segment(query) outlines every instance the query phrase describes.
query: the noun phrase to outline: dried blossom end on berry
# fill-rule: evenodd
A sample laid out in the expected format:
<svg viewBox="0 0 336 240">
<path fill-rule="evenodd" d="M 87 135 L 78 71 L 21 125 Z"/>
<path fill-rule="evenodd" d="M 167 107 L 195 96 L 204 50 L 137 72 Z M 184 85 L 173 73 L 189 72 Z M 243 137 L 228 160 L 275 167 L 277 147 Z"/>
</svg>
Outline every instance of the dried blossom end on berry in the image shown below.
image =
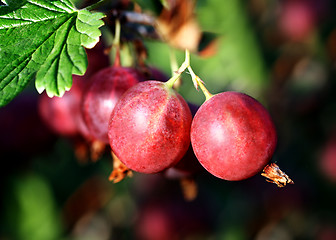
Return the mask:
<svg viewBox="0 0 336 240">
<path fill-rule="evenodd" d="M 279 168 L 277 164 L 273 163 L 269 163 L 271 164 L 266 165 L 261 174 L 262 176 L 266 177 L 266 181 L 273 183 L 274 183 L 279 187 L 284 187 L 288 184 L 294 184 L 293 180 L 290 179 L 287 174 L 286 174 Z"/>
</svg>

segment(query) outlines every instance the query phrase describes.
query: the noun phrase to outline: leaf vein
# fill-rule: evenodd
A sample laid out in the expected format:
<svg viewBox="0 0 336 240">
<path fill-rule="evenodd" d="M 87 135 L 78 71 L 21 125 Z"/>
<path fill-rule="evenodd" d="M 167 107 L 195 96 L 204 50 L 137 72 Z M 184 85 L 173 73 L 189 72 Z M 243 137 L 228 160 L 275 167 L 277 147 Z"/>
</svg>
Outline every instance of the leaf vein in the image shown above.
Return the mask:
<svg viewBox="0 0 336 240">
<path fill-rule="evenodd" d="M 13 70 L 6 76 L 10 76 L 10 73 L 11 73 L 16 70 L 23 64 L 25 64 L 19 71 L 19 72 L 11 78 L 10 78 L 7 80 L 6 81 L 7 77 L 2 80 L 5 81 L 4 88 L 3 86 L 0 90 L 2 90 L 7 87 L 16 76 L 20 74 L 19 73 L 21 73 L 29 63 L 31 61 L 26 61 L 29 59 L 27 58 L 23 60 L 17 67 L 12 69 Z"/>
<path fill-rule="evenodd" d="M 34 55 L 40 48 L 41 47 L 42 47 L 44 43 L 50 39 L 54 34 L 56 34 L 58 29 L 62 27 L 71 17 L 69 17 L 69 19 L 68 19 L 61 24 L 60 25 L 54 32 L 51 32 L 51 34 L 45 38 L 45 39 L 35 50 L 31 52 L 26 54 L 26 55 L 22 57 L 23 61 L 22 59 L 21 64 L 19 60 L 19 66 L 24 62 L 26 61 Z M 8 62 L 6 66 L 1 70 L 0 75 L 6 68 L 8 66 L 12 64 L 12 62 Z M 2 88 L 0 90 L 2 90 L 3 89 L 11 83 L 9 82 L 4 84 L 6 85 Z M 9 73 L 8 75 L 10 75 L 10 74 L 17 69 L 13 68 Z M 29 60 L 27 64 L 28 64 L 31 60 Z M 20 73 L 22 70 L 19 72 Z"/>
<path fill-rule="evenodd" d="M 66 42 L 72 27 L 71 23 L 67 29 L 67 31 L 64 35 L 62 43 L 60 48 L 59 51 L 56 52 L 58 53 L 53 56 L 51 61 L 53 62 L 51 64 L 52 66 L 54 62 L 56 65 L 56 69 L 59 70 L 60 68 L 60 62 L 62 53 L 67 44 Z M 56 85 L 57 96 L 58 95 L 60 95 L 59 80 L 56 76 L 55 86 Z M 62 75 L 62 78 L 65 79 L 61 73 L 62 72 L 57 71 L 57 75 L 58 74 Z M 73 20 L 74 19 L 68 18 L 66 22 Z M 51 68 L 46 72 L 48 73 Z M 65 22 L 64 23 L 65 25 Z"/>
<path fill-rule="evenodd" d="M 64 10 L 69 13 L 72 13 L 67 10 L 69 9 L 65 9 L 55 5 L 55 3 L 50 3 L 54 6 L 56 6 L 54 7 L 59 9 L 54 9 L 47 6 L 39 3 L 35 1 L 31 0 L 28 1 L 28 2 L 33 5 L 46 9 L 50 11 L 57 12 L 61 12 L 61 14 Z"/>
<path fill-rule="evenodd" d="M 72 12 L 76 10 L 71 6 L 68 5 L 68 2 L 66 2 L 63 0 L 58 0 L 68 7 L 69 8 L 65 8 L 61 6 L 56 6 L 68 12 L 67 9 L 71 9 Z"/>
</svg>

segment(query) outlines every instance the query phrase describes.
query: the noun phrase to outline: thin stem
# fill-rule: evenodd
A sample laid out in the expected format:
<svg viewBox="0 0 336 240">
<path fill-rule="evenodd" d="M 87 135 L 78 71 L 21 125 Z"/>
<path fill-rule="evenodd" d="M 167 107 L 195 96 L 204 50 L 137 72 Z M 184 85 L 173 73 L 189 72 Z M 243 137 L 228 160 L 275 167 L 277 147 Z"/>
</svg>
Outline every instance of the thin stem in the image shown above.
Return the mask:
<svg viewBox="0 0 336 240">
<path fill-rule="evenodd" d="M 177 74 L 178 73 L 176 73 L 179 67 L 178 66 L 177 60 L 176 57 L 175 50 L 171 48 L 170 51 L 170 60 L 171 72 L 171 76 L 173 76 Z M 174 83 L 173 87 L 177 90 L 179 89 L 182 84 L 182 79 L 181 77 L 177 79 Z"/>
<path fill-rule="evenodd" d="M 113 41 L 113 43 L 114 45 L 119 47 L 120 43 L 120 37 L 121 27 L 119 19 L 116 19 L 115 26 L 115 35 Z"/>
<path fill-rule="evenodd" d="M 165 84 L 168 88 L 173 88 L 174 83 L 180 78 L 181 74 L 182 73 L 177 73 L 169 79 Z"/>
<path fill-rule="evenodd" d="M 104 3 L 110 1 L 108 0 L 102 0 L 98 1 L 98 2 L 91 5 L 85 8 L 85 9 L 89 11 L 97 9 L 99 7 L 104 4 Z"/>
<path fill-rule="evenodd" d="M 201 89 L 204 94 L 206 99 L 205 101 L 209 100 L 213 95 L 209 92 L 202 82 L 203 81 L 198 81 L 198 83 Z"/>
<path fill-rule="evenodd" d="M 205 96 L 206 100 L 205 101 L 209 100 L 213 95 L 210 93 L 204 85 L 204 83 L 194 72 L 190 66 L 189 65 L 188 70 L 191 75 L 193 81 L 196 88 L 197 90 L 197 86 L 201 86 L 200 87 L 202 91 Z"/>
<path fill-rule="evenodd" d="M 213 95 L 208 91 L 204 85 L 204 82 L 195 74 L 190 65 L 190 54 L 189 50 L 186 49 L 185 52 L 185 59 L 181 66 L 175 74 L 166 82 L 166 86 L 170 88 L 172 88 L 174 84 L 180 77 L 183 72 L 184 72 L 187 68 L 192 78 L 192 80 L 196 89 L 198 90 L 198 86 L 200 87 L 205 96 L 207 102 Z"/>
<path fill-rule="evenodd" d="M 170 79 L 165 83 L 167 87 L 172 88 L 174 84 L 180 77 L 183 72 L 189 67 L 190 63 L 190 55 L 189 50 L 186 50 L 185 56 L 185 60 L 184 61 L 180 67 Z"/>
<path fill-rule="evenodd" d="M 116 19 L 115 26 L 115 35 L 113 41 L 113 45 L 115 49 L 115 59 L 114 66 L 119 66 L 121 65 L 120 60 L 120 36 L 121 28 L 119 19 Z"/>
<path fill-rule="evenodd" d="M 171 71 L 171 75 L 173 76 L 178 73 L 175 72 L 178 70 L 178 66 L 176 56 L 174 49 L 171 48 L 170 51 L 170 61 Z"/>
<path fill-rule="evenodd" d="M 187 65 L 190 66 L 190 52 L 187 48 L 185 51 L 185 62 L 187 62 Z"/>
</svg>

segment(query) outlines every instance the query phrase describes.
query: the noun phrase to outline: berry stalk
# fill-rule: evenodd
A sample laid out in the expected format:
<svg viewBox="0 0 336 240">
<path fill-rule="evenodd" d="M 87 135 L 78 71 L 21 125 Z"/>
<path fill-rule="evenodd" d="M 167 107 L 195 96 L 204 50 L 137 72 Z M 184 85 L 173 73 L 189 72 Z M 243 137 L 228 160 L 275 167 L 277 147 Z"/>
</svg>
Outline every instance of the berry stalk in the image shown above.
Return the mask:
<svg viewBox="0 0 336 240">
<path fill-rule="evenodd" d="M 177 73 L 178 68 L 179 70 L 178 65 L 175 52 L 172 48 L 170 51 L 170 59 L 171 75 L 173 76 L 177 74 Z"/>
<path fill-rule="evenodd" d="M 181 66 L 165 84 L 168 88 L 172 88 L 173 87 L 175 82 L 179 79 L 182 73 L 183 73 L 187 68 L 190 74 L 194 85 L 196 89 L 197 90 L 198 90 L 198 86 L 200 87 L 205 96 L 207 102 L 213 95 L 208 91 L 204 85 L 204 83 L 194 72 L 191 67 L 190 62 L 190 53 L 188 49 L 186 49 L 185 52 L 185 59 Z"/>
<path fill-rule="evenodd" d="M 204 83 L 194 72 L 190 66 L 188 68 L 189 73 L 191 74 L 192 80 L 196 89 L 198 90 L 198 86 L 200 87 L 202 91 L 205 96 L 206 100 L 205 101 L 209 100 L 213 95 L 210 93 L 204 85 Z"/>
<path fill-rule="evenodd" d="M 115 35 L 113 41 L 113 45 L 115 49 L 115 57 L 114 66 L 117 67 L 121 66 L 120 59 L 120 36 L 121 28 L 119 19 L 116 19 L 115 26 Z"/>
<path fill-rule="evenodd" d="M 181 66 L 180 67 L 172 77 L 165 83 L 166 87 L 171 88 L 173 88 L 174 83 L 178 80 L 183 72 L 189 67 L 190 67 L 190 54 L 189 50 L 186 49 L 185 52 L 185 59 Z"/>
<path fill-rule="evenodd" d="M 177 74 L 177 70 L 179 69 L 176 57 L 175 50 L 171 48 L 170 51 L 170 62 L 171 72 L 171 76 L 173 76 Z M 177 80 L 176 80 L 173 86 L 176 90 L 177 89 L 181 86 L 182 82 L 182 79 L 180 78 Z"/>
</svg>

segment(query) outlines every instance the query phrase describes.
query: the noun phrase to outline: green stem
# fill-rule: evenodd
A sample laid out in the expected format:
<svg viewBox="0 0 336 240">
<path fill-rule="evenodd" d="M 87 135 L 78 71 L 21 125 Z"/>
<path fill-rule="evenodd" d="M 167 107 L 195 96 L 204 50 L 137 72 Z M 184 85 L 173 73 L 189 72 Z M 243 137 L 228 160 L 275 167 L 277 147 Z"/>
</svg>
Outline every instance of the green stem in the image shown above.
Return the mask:
<svg viewBox="0 0 336 240">
<path fill-rule="evenodd" d="M 115 35 L 113 41 L 113 45 L 118 46 L 119 48 L 120 44 L 120 37 L 121 29 L 120 20 L 118 19 L 116 19 L 115 26 Z"/>
<path fill-rule="evenodd" d="M 189 50 L 186 50 L 185 55 L 185 59 L 181 66 L 180 67 L 169 80 L 165 83 L 167 87 L 172 88 L 174 84 L 180 77 L 183 72 L 189 67 L 190 63 L 190 54 Z"/>
<path fill-rule="evenodd" d="M 178 73 L 176 74 L 169 79 L 165 84 L 168 88 L 173 88 L 174 83 L 180 78 L 181 74 Z"/>
<path fill-rule="evenodd" d="M 201 86 L 200 87 L 202 91 L 205 96 L 206 100 L 205 101 L 209 100 L 213 95 L 210 93 L 204 85 L 203 81 L 196 75 L 190 66 L 189 65 L 188 70 L 191 75 L 193 81 L 196 87 L 197 90 L 197 86 Z"/>
<path fill-rule="evenodd" d="M 205 101 L 209 100 L 213 95 L 210 93 L 204 85 L 204 82 L 195 74 L 190 65 L 190 54 L 189 50 L 186 49 L 185 54 L 185 59 L 181 66 L 175 74 L 165 83 L 167 87 L 172 88 L 174 84 L 180 77 L 183 72 L 184 72 L 187 68 L 191 76 L 193 82 L 196 89 L 198 89 L 198 85 L 200 87 L 202 91 L 205 96 L 206 100 Z"/>
<path fill-rule="evenodd" d="M 119 19 L 116 19 L 115 26 L 115 35 L 113 40 L 113 44 L 115 51 L 115 57 L 114 66 L 119 66 L 121 65 L 120 60 L 120 36 L 121 28 Z"/>
<path fill-rule="evenodd" d="M 176 58 L 176 55 L 174 49 L 171 48 L 170 51 L 170 61 L 171 71 L 171 75 L 173 76 L 175 75 L 177 70 L 178 70 L 178 66 Z"/>
<path fill-rule="evenodd" d="M 86 10 L 91 11 L 96 9 L 104 4 L 104 3 L 110 1 L 108 0 L 102 0 L 98 1 L 98 2 L 91 5 L 85 8 Z"/>
<path fill-rule="evenodd" d="M 205 101 L 209 100 L 212 96 L 213 98 L 213 95 L 207 90 L 202 82 L 203 81 L 199 81 L 198 83 L 201 89 L 204 94 L 206 99 Z"/>
</svg>

